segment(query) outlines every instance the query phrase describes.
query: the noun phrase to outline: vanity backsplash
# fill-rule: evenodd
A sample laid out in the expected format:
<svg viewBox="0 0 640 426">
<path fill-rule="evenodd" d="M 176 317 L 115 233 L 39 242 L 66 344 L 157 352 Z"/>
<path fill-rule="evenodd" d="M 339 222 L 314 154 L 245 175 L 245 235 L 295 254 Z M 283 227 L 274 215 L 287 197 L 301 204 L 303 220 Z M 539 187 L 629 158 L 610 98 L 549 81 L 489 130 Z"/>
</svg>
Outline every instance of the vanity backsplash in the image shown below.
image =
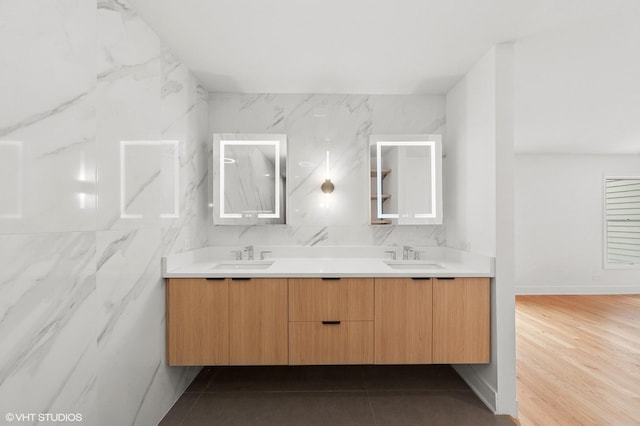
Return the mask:
<svg viewBox="0 0 640 426">
<path fill-rule="evenodd" d="M 369 161 L 369 136 L 373 134 L 443 134 L 443 152 L 445 144 L 445 98 L 441 96 L 413 95 L 341 95 L 229 94 L 211 93 L 209 100 L 209 163 L 210 177 L 216 173 L 213 163 L 213 133 L 278 133 L 287 135 L 287 225 L 215 226 L 212 220 L 208 230 L 209 245 L 261 244 L 309 246 L 322 245 L 380 245 L 409 244 L 425 246 L 444 245 L 444 225 L 422 226 L 370 226 Z M 328 177 L 336 187 L 331 194 L 324 194 L 319 187 Z M 213 217 L 213 202 L 212 179 L 209 179 L 209 217 Z"/>
</svg>

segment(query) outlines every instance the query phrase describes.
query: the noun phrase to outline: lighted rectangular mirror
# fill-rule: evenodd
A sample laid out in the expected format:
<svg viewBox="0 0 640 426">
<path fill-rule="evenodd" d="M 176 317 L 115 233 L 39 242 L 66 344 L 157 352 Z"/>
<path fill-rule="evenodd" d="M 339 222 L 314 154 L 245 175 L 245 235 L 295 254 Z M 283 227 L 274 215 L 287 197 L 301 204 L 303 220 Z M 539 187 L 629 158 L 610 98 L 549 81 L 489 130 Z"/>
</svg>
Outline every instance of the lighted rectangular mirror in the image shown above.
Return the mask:
<svg viewBox="0 0 640 426">
<path fill-rule="evenodd" d="M 441 135 L 370 135 L 370 178 L 371 224 L 376 225 L 392 224 L 397 225 L 442 224 L 442 158 Z"/>
<path fill-rule="evenodd" d="M 214 223 L 220 225 L 265 224 L 286 224 L 286 134 L 214 134 L 213 143 L 213 199 Z"/>
</svg>

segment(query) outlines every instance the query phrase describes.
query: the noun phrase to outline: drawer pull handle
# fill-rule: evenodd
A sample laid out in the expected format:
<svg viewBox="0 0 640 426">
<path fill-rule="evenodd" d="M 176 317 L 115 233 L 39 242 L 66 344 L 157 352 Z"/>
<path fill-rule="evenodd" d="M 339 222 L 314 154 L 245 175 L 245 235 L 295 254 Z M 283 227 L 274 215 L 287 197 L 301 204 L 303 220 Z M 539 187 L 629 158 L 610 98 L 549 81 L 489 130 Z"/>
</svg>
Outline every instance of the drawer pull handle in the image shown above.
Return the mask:
<svg viewBox="0 0 640 426">
<path fill-rule="evenodd" d="M 322 321 L 322 324 L 325 325 L 337 325 L 341 323 L 341 321 L 338 321 L 333 320 L 329 321 Z"/>
<path fill-rule="evenodd" d="M 342 278 L 338 277 L 322 277 L 322 280 L 327 280 L 325 281 L 332 280 L 339 280 Z"/>
<path fill-rule="evenodd" d="M 247 281 L 252 279 L 247 277 L 245 277 L 247 278 L 243 277 L 239 277 L 235 278 L 231 278 L 232 280 L 237 281 Z"/>
<path fill-rule="evenodd" d="M 218 281 L 225 280 L 225 278 L 223 277 L 209 277 L 205 279 L 208 281 Z"/>
<path fill-rule="evenodd" d="M 415 280 L 429 280 L 432 278 L 428 277 L 413 277 L 410 279 Z"/>
<path fill-rule="evenodd" d="M 453 280 L 456 278 L 454 277 L 437 277 L 438 280 Z"/>
</svg>

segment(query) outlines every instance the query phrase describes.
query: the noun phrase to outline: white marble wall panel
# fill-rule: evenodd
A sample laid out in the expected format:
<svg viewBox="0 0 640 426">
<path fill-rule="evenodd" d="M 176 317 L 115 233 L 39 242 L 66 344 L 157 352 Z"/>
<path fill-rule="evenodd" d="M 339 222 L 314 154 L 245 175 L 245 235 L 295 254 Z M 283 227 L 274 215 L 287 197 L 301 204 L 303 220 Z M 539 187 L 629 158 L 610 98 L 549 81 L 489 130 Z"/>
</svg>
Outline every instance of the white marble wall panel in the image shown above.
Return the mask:
<svg viewBox="0 0 640 426">
<path fill-rule="evenodd" d="M 97 282 L 100 318 L 97 336 L 99 356 L 98 375 L 100 403 L 98 409 L 100 424 L 108 425 L 117 424 L 156 424 L 193 379 L 199 370 L 194 368 L 172 368 L 167 366 L 166 357 L 165 287 L 158 268 L 162 248 L 161 229 L 137 229 L 131 230 L 101 231 L 97 233 Z"/>
<path fill-rule="evenodd" d="M 24 127 L 53 114 L 95 87 L 95 2 L 83 0 L 10 0 L 0 2 L 0 50 L 3 64 L 0 68 L 0 90 L 3 100 L 0 104 L 0 139 L 13 129 Z"/>
<path fill-rule="evenodd" d="M 161 43 L 157 36 L 125 2 L 112 0 L 98 3 L 98 72 L 97 95 L 97 156 L 99 163 L 98 195 L 100 202 L 98 213 L 98 229 L 129 229 L 158 226 L 160 219 L 158 214 L 147 214 L 140 218 L 130 217 L 121 218 L 120 204 L 121 184 L 125 187 L 137 187 L 136 196 L 127 200 L 128 204 L 144 204 L 146 212 L 162 210 L 161 200 L 156 204 L 152 193 L 162 184 L 158 176 L 140 185 L 132 174 L 132 180 L 121 183 L 120 170 L 121 158 L 120 141 L 160 141 L 161 58 Z M 136 166 L 129 161 L 129 166 Z"/>
<path fill-rule="evenodd" d="M 95 234 L 91 232 L 76 233 L 47 233 L 0 236 L 0 343 L 0 411 L 4 420 L 5 413 L 81 413 L 87 424 L 97 424 L 96 361 L 97 357 L 96 338 L 97 322 L 95 316 L 97 306 L 95 274 Z"/>
<path fill-rule="evenodd" d="M 160 275 L 160 253 L 185 249 L 175 243 L 183 238 L 194 246 L 206 246 L 206 177 L 207 95 L 200 84 L 173 58 L 169 61 L 158 37 L 124 0 L 12 0 L 0 2 L 0 48 L 3 53 L 3 66 L 0 70 L 0 180 L 0 360 L 0 410 L 4 413 L 82 413 L 85 424 L 157 424 L 197 373 L 197 369 L 167 367 L 165 357 L 165 318 L 164 285 Z M 159 141 L 168 137 L 177 141 L 178 164 L 173 163 L 175 146 L 169 155 L 158 155 L 154 164 L 147 152 L 130 152 L 123 164 L 129 176 L 121 181 L 121 140 Z M 120 219 L 121 182 L 126 189 L 132 213 L 142 213 L 142 219 Z M 175 174 L 179 174 L 179 217 L 159 220 L 156 216 L 174 209 Z M 163 173 L 168 157 L 174 169 Z M 163 188 L 171 186 L 169 198 Z"/>
<path fill-rule="evenodd" d="M 206 92 L 187 70 L 162 45 L 151 29 L 123 1 L 99 3 L 99 19 L 103 71 L 98 76 L 98 121 L 99 183 L 97 288 L 102 325 L 97 337 L 99 353 L 98 379 L 100 424 L 156 424 L 176 400 L 197 373 L 197 369 L 168 367 L 165 357 L 165 290 L 159 267 L 161 254 L 206 246 L 206 235 L 197 232 L 198 222 L 206 221 L 206 165 L 204 158 L 204 139 L 207 133 Z M 128 215 L 121 215 L 120 198 L 124 190 Z M 121 141 L 131 141 L 125 158 L 120 156 Z M 159 145 L 160 140 L 177 142 Z M 134 141 L 147 141 L 145 146 Z"/>
<path fill-rule="evenodd" d="M 20 144 L 21 156 L 12 167 L 11 173 L 17 172 L 19 180 L 4 181 L 0 188 L 0 198 L 14 200 L 17 193 L 19 205 L 13 214 L 5 215 L 0 212 L 0 234 L 36 232 L 79 231 L 94 229 L 95 221 L 95 104 L 93 93 L 95 85 L 95 72 L 92 57 L 95 28 L 86 24 L 95 18 L 95 5 L 82 1 L 33 1 L 4 1 L 0 6 L 0 50 L 3 56 L 3 65 L 0 69 L 0 144 L 12 141 Z M 30 16 L 20 20 L 15 16 Z"/>
<path fill-rule="evenodd" d="M 444 228 L 440 226 L 379 226 L 373 227 L 368 225 L 352 226 L 307 226 L 299 227 L 282 225 L 270 226 L 218 226 L 209 228 L 209 244 L 216 246 L 242 246 L 254 244 L 261 245 L 287 245 L 310 246 L 322 245 L 335 246 L 371 245 L 396 245 L 441 246 L 445 245 L 445 237 Z"/>
<path fill-rule="evenodd" d="M 167 218 L 179 218 L 179 168 L 178 164 L 179 146 L 179 141 L 154 140 L 156 141 L 120 141 L 120 219 Z"/>
<path fill-rule="evenodd" d="M 6 140 L 0 142 L 0 219 L 18 219 L 22 217 L 23 201 L 22 181 L 23 179 L 23 159 L 24 145 L 22 141 L 16 141 Z"/>
<path fill-rule="evenodd" d="M 208 135 L 207 91 L 169 51 L 165 50 L 162 63 L 161 134 L 163 139 L 180 141 L 179 150 L 179 216 L 169 221 L 163 221 L 163 253 L 168 254 L 205 246 L 207 242 L 206 233 L 200 232 L 207 227 L 207 213 L 208 187 L 206 178 L 208 173 L 206 156 Z"/>
<path fill-rule="evenodd" d="M 209 245 L 220 246 L 241 246 L 253 244 L 270 245 L 298 245 L 303 246 L 320 244 L 328 238 L 328 231 L 326 226 L 319 226 L 299 227 L 284 225 L 271 225 L 267 226 L 253 225 L 251 226 L 217 226 L 209 228 Z"/>
<path fill-rule="evenodd" d="M 287 96 L 268 94 L 249 94 L 245 95 L 217 93 L 210 96 L 209 107 L 209 126 L 210 134 L 209 143 L 212 143 L 212 133 L 283 133 L 285 128 L 285 109 L 295 101 L 305 97 L 298 95 Z"/>
<path fill-rule="evenodd" d="M 394 95 L 377 95 L 370 97 L 369 101 L 373 112 L 372 126 L 371 133 L 376 134 L 390 134 L 425 133 L 444 134 L 445 128 L 445 118 L 446 100 L 445 96 L 416 96 Z"/>
<path fill-rule="evenodd" d="M 368 209 L 366 185 L 366 158 L 369 129 L 371 125 L 371 110 L 366 96 L 334 95 L 315 95 L 299 100 L 287 114 L 285 120 L 290 146 L 288 153 L 291 174 L 288 172 L 290 212 L 288 223 L 295 226 L 313 223 L 328 225 L 353 225 L 365 222 Z M 336 188 L 330 196 L 323 194 L 319 188 L 326 177 L 330 177 Z M 314 167 L 307 167 L 310 162 Z M 327 165 L 327 151 L 329 156 Z"/>
<path fill-rule="evenodd" d="M 367 244 L 379 245 L 392 244 L 444 245 L 443 226 L 369 226 L 369 197 L 368 146 L 370 134 L 434 133 L 443 134 L 445 119 L 445 100 L 442 96 L 336 95 L 211 94 L 209 104 L 209 133 L 227 132 L 286 133 L 288 138 L 288 218 L 286 227 L 270 225 L 243 227 L 209 226 L 209 243 L 213 245 L 236 244 L 350 245 Z M 327 175 L 335 185 L 335 191 L 329 197 L 320 191 L 320 186 Z M 329 167 L 327 168 L 327 151 L 329 151 Z M 210 163 L 212 174 L 217 172 Z"/>
<path fill-rule="evenodd" d="M 62 106 L 55 112 L 48 113 L 40 119 L 17 128 L 2 138 L 20 143 L 21 156 L 14 165 L 20 178 L 17 182 L 20 186 L 14 187 L 4 184 L 2 197 L 13 197 L 17 192 L 21 204 L 18 215 L 0 220 L 0 233 L 50 232 L 63 231 L 83 231 L 95 229 L 96 187 L 95 144 L 95 98 L 91 92 L 82 96 L 69 105 Z"/>
<path fill-rule="evenodd" d="M 59 1 L 32 0 L 0 2 L 0 47 L 3 57 L 0 81 L 0 147 L 19 147 L 18 159 L 12 154 L 11 170 L 0 188 L 0 198 L 8 197 L 18 203 L 14 212 L 0 219 L 0 257 L 0 409 L 3 413 L 81 413 L 88 423 L 96 423 L 97 398 L 95 362 L 97 358 L 94 314 L 96 307 L 95 282 L 95 236 L 93 232 L 61 232 L 66 231 L 92 231 L 95 227 L 95 36 L 95 3 L 79 0 Z"/>
<path fill-rule="evenodd" d="M 148 392 L 160 375 L 164 374 L 166 367 L 164 360 L 164 329 L 163 325 L 165 312 L 164 287 L 158 267 L 160 261 L 161 241 L 159 229 L 138 229 L 123 231 L 101 231 L 97 233 L 97 282 L 100 318 L 97 337 L 99 356 L 98 377 L 100 401 L 99 408 L 100 424 L 108 425 L 119 424 L 153 424 L 159 413 L 155 413 L 155 417 L 144 419 L 138 417 Z"/>
</svg>

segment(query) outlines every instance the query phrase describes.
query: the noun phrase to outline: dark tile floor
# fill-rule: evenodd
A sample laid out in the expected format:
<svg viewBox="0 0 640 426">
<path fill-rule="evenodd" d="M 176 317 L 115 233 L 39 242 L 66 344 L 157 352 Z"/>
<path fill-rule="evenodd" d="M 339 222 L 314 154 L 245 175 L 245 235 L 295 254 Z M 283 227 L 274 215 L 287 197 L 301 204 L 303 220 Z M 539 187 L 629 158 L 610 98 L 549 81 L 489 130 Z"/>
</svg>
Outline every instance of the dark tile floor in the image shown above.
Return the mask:
<svg viewBox="0 0 640 426">
<path fill-rule="evenodd" d="M 330 425 L 400 426 L 421 425 L 455 426 L 514 425 L 508 416 L 494 416 L 476 396 L 450 366 L 427 365 L 423 366 L 328 366 L 282 367 L 205 367 L 161 422 L 160 426 L 224 425 L 301 426 Z"/>
</svg>

